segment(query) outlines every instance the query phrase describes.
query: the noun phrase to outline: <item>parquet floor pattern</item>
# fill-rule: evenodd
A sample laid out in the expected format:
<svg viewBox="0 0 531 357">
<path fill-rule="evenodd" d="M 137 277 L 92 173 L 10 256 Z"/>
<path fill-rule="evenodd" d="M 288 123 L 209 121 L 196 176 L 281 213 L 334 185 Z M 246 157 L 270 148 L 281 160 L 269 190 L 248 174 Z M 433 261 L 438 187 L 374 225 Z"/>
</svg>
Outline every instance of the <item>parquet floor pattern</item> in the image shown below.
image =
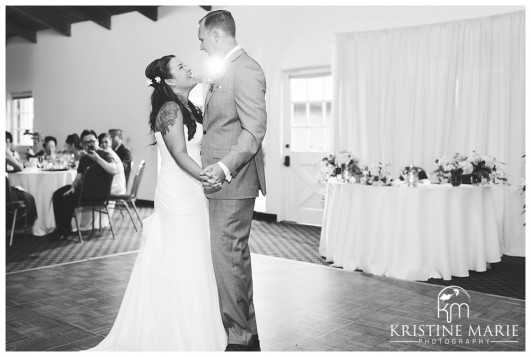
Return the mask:
<svg viewBox="0 0 531 357">
<path fill-rule="evenodd" d="M 513 343 L 465 344 L 453 344 L 398 343 L 390 332 L 390 324 L 440 324 L 436 311 L 437 295 L 442 287 L 427 284 L 401 281 L 362 274 L 357 274 L 324 266 L 252 254 L 255 292 L 255 305 L 262 351 L 514 351 L 525 351 L 525 301 L 479 293 L 470 292 L 472 302 L 470 318 L 464 323 L 485 324 L 518 324 L 518 336 Z M 119 255 L 6 275 L 6 351 L 74 351 L 87 349 L 97 344 L 109 331 L 117 314 L 137 253 Z"/>
</svg>

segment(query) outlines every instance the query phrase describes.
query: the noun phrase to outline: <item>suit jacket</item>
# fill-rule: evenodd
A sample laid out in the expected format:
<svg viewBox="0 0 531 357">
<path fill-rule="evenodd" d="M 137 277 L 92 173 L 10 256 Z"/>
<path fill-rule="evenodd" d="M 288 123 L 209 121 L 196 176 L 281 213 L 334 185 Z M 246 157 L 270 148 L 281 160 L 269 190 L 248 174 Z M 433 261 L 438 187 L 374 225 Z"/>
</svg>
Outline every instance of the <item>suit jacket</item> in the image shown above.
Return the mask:
<svg viewBox="0 0 531 357">
<path fill-rule="evenodd" d="M 261 145 L 266 131 L 267 117 L 265 100 L 266 82 L 264 74 L 259 64 L 243 50 L 239 49 L 228 59 L 226 71 L 223 76 L 213 84 L 208 92 L 205 100 L 203 126 L 204 130 L 201 153 L 202 162 L 204 167 L 222 161 L 231 172 L 232 178 L 230 183 L 224 182 L 221 190 L 206 196 L 216 199 L 240 199 L 257 197 L 260 189 L 265 196 L 266 190 L 263 151 Z"/>
</svg>

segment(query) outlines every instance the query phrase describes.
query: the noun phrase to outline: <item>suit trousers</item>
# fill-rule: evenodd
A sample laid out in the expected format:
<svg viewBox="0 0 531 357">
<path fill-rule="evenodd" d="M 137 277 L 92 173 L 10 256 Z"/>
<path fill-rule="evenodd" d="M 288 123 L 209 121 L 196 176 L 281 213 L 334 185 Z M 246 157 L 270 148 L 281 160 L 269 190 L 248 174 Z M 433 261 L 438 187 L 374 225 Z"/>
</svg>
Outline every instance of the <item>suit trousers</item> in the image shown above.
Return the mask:
<svg viewBox="0 0 531 357">
<path fill-rule="evenodd" d="M 69 233 L 72 229 L 71 222 L 74 211 L 79 199 L 79 193 L 77 190 L 73 193 L 65 196 L 62 195 L 71 188 L 71 185 L 67 185 L 62 187 L 55 191 L 52 197 L 56 229 L 57 230 L 62 233 Z"/>
<path fill-rule="evenodd" d="M 211 246 L 213 263 L 219 294 L 222 320 L 228 335 L 228 344 L 250 345 L 252 335 L 257 334 L 257 329 L 253 299 L 253 289 L 251 259 L 248 243 L 254 208 L 255 198 L 248 199 L 209 199 L 209 204 L 211 239 Z"/>
</svg>

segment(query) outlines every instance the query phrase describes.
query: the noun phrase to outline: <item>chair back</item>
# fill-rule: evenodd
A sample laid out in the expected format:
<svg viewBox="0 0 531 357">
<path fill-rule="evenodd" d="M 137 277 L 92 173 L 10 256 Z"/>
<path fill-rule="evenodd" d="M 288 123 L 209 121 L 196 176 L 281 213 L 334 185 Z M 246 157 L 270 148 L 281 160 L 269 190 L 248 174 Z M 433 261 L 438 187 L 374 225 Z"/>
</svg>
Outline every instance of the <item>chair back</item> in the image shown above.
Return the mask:
<svg viewBox="0 0 531 357">
<path fill-rule="evenodd" d="M 6 207 L 12 209 L 13 209 L 13 201 L 12 197 L 11 188 L 8 178 L 6 174 Z"/>
<path fill-rule="evenodd" d="M 113 175 L 106 172 L 99 164 L 93 164 L 84 171 L 82 178 L 78 206 L 90 206 L 103 205 L 108 202 L 111 190 Z"/>
<path fill-rule="evenodd" d="M 130 180 L 130 175 L 127 177 L 126 175 L 126 192 L 131 192 L 131 191 L 133 180 Z M 130 166 L 132 169 L 134 166 L 134 161 L 131 161 Z M 125 165 L 124 167 L 124 174 L 125 172 Z"/>
<path fill-rule="evenodd" d="M 136 173 L 134 179 L 130 194 L 131 194 L 131 199 L 136 199 L 137 192 L 143 175 L 145 164 L 145 160 L 142 160 L 139 165 Z"/>
</svg>

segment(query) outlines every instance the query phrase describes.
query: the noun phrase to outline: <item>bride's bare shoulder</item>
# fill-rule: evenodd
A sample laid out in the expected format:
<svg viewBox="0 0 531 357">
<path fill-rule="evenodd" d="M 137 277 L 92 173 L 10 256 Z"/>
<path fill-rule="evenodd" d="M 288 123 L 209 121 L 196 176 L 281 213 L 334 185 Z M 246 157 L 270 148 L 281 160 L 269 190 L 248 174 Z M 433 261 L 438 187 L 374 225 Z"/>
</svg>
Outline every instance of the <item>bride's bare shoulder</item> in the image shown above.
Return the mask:
<svg viewBox="0 0 531 357">
<path fill-rule="evenodd" d="M 160 131 L 162 135 L 166 135 L 170 131 L 170 127 L 173 127 L 179 120 L 182 124 L 182 113 L 180 108 L 177 102 L 169 101 L 164 103 L 158 112 L 156 120 L 155 131 Z"/>
</svg>

